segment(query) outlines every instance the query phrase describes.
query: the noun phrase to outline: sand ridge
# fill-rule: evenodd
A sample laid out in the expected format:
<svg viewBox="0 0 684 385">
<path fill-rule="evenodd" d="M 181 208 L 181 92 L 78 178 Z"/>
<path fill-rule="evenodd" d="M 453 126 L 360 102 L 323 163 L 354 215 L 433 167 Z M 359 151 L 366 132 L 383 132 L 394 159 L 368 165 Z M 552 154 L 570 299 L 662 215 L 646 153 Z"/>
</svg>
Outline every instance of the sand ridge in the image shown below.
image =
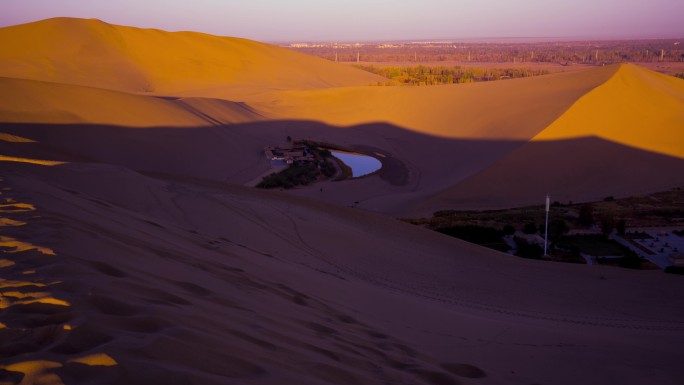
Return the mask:
<svg viewBox="0 0 684 385">
<path fill-rule="evenodd" d="M 423 203 L 423 207 L 446 207 L 455 206 L 477 208 L 497 208 L 538 203 L 547 193 L 562 202 L 599 200 L 611 196 L 629 196 L 635 194 L 646 194 L 684 185 L 684 145 L 682 131 L 684 124 L 684 81 L 630 64 L 622 64 L 611 78 L 582 97 L 555 121 L 526 143 L 492 165 Z"/>
<path fill-rule="evenodd" d="M 218 99 L 198 98 L 156 97 L 139 95 L 97 88 L 22 79 L 0 78 L 1 89 L 0 94 L 0 116 L 4 122 L 49 123 L 98 123 L 137 127 L 172 126 L 200 126 L 223 125 L 263 120 L 263 116 L 247 104 Z"/>
<path fill-rule="evenodd" d="M 662 74 L 631 64 L 624 64 L 609 80 L 582 97 L 567 111 L 545 129 L 532 139 L 536 141 L 551 140 L 595 136 L 618 143 L 684 159 L 684 137 L 681 133 L 684 122 L 684 80 Z"/>
<path fill-rule="evenodd" d="M 170 32 L 113 25 L 94 19 L 55 18 L 16 26 L 0 28 L 0 40 L 7 43 L 0 46 L 0 76 L 91 86 L 131 92 L 172 94 L 182 91 L 215 87 L 245 85 L 255 89 L 311 88 L 369 84 L 384 79 L 364 71 L 312 57 L 282 48 L 245 39 L 215 36 L 193 32 Z"/>
<path fill-rule="evenodd" d="M 618 70 L 618 66 L 610 66 L 577 73 L 567 73 L 506 81 L 426 87 L 351 87 L 336 89 L 310 90 L 283 92 L 278 100 L 263 105 L 262 110 L 271 111 L 274 116 L 321 121 L 325 123 L 344 126 L 378 122 L 388 123 L 426 134 L 449 138 L 505 140 L 528 140 L 543 130 L 569 108 L 577 99 L 609 79 Z"/>
</svg>

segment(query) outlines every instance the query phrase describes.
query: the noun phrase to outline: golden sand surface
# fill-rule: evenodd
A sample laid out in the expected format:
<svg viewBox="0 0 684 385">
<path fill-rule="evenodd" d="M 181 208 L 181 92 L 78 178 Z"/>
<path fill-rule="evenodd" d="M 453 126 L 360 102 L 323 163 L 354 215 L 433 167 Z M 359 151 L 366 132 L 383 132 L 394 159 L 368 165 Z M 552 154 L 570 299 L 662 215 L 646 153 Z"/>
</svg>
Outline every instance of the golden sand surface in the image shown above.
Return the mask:
<svg viewBox="0 0 684 385">
<path fill-rule="evenodd" d="M 543 131 L 532 139 L 536 141 L 553 140 L 593 136 L 629 146 L 684 159 L 684 136 L 682 132 L 684 125 L 684 80 L 657 73 L 632 64 L 624 64 L 611 79 L 582 97 L 567 111 Z"/>
</svg>

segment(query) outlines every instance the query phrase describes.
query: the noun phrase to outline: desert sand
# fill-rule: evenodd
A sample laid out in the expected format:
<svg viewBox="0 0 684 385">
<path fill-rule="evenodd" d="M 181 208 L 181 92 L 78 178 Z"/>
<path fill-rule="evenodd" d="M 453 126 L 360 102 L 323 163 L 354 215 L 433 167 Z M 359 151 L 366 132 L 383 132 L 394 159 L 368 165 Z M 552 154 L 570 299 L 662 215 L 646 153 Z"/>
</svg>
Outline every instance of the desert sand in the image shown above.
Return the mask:
<svg viewBox="0 0 684 385">
<path fill-rule="evenodd" d="M 667 189 L 684 184 L 682 142 L 684 82 L 627 64 L 518 80 L 427 88 L 372 86 L 375 77 L 355 69 L 247 40 L 114 26 L 96 20 L 54 19 L 0 30 L 0 90 L 0 382 L 12 384 L 561 384 L 681 384 L 684 378 L 678 368 L 684 335 L 684 280 L 662 273 L 522 260 L 394 220 L 395 215 L 425 214 L 441 208 L 497 207 L 535 202 L 546 193 L 575 201 Z M 325 141 L 379 156 L 384 167 L 372 176 L 341 182 L 327 182 L 287 192 L 258 190 L 244 185 L 270 169 L 262 147 L 284 142 L 287 136 Z"/>
</svg>

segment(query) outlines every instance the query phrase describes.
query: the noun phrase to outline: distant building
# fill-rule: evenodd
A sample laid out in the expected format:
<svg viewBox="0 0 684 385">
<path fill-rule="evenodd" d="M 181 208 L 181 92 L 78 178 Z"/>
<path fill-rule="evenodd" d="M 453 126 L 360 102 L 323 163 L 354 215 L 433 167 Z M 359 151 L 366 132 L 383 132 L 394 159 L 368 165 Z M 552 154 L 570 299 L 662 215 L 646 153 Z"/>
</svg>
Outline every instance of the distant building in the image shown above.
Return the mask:
<svg viewBox="0 0 684 385">
<path fill-rule="evenodd" d="M 275 161 L 283 161 L 288 164 L 314 162 L 315 158 L 313 154 L 310 153 L 308 147 L 304 146 L 282 147 L 274 147 L 268 146 L 263 149 L 268 160 Z"/>
</svg>

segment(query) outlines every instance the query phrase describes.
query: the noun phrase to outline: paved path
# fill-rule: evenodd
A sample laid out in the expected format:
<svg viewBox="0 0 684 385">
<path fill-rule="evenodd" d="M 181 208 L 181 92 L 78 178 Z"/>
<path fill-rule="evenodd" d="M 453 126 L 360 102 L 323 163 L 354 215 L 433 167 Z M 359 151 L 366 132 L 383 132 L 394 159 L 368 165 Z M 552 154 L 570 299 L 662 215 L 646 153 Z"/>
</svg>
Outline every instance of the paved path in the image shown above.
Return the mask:
<svg viewBox="0 0 684 385">
<path fill-rule="evenodd" d="M 628 247 L 639 255 L 663 269 L 672 265 L 669 259 L 670 255 L 675 252 L 684 252 L 684 237 L 679 236 L 672 233 L 671 229 L 663 230 L 665 229 L 629 229 L 633 231 L 635 230 L 642 231 L 654 238 L 650 239 L 636 239 L 635 242 L 653 252 L 652 255 L 645 252 L 617 234 L 613 234 L 611 237 L 618 242 Z"/>
</svg>

